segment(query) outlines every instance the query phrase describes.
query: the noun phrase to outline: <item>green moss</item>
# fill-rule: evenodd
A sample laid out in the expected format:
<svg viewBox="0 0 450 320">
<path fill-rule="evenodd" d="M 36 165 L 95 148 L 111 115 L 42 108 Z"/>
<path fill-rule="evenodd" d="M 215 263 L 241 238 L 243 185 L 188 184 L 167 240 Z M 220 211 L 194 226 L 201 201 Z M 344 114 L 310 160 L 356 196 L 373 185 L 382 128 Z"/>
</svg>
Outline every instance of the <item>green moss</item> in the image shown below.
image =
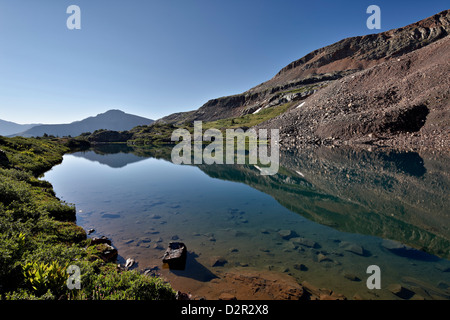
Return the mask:
<svg viewBox="0 0 450 320">
<path fill-rule="evenodd" d="M 61 265 L 55 261 L 50 262 L 52 263 L 32 262 L 28 262 L 22 266 L 25 285 L 34 293 L 38 295 L 42 295 L 49 291 L 58 294 L 64 291 L 64 287 L 66 279 L 66 272 L 67 266 Z"/>
<path fill-rule="evenodd" d="M 19 168 L 23 170 L 31 172 L 35 176 L 39 176 L 55 165 L 61 162 L 63 154 L 71 150 L 62 143 L 56 143 L 48 139 L 35 139 L 19 137 L 7 138 L 2 137 L 0 141 L 0 147 L 6 154 L 8 158 L 10 168 Z"/>
<path fill-rule="evenodd" d="M 136 271 L 121 271 L 112 266 L 101 267 L 100 275 L 92 275 L 88 281 L 83 283 L 86 287 L 86 292 L 92 292 L 90 299 L 97 300 L 173 300 L 175 297 L 175 293 L 168 283 L 157 277 L 152 277 L 144 276 Z"/>
<path fill-rule="evenodd" d="M 74 222 L 76 219 L 76 211 L 74 206 L 58 201 L 46 201 L 42 206 L 43 210 L 47 211 L 50 217 L 60 221 L 70 221 Z"/>
</svg>

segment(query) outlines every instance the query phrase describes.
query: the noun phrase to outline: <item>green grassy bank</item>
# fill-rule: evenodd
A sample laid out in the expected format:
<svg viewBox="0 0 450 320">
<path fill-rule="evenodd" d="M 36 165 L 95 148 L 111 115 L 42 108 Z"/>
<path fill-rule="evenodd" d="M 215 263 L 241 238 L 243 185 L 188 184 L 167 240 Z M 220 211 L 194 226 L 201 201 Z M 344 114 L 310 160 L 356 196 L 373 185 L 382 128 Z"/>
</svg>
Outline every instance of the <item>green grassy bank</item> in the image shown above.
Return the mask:
<svg viewBox="0 0 450 320">
<path fill-rule="evenodd" d="M 87 238 L 85 230 L 76 225 L 76 210 L 73 205 L 62 202 L 56 197 L 51 184 L 38 178 L 45 172 L 62 161 L 63 155 L 79 145 L 76 140 L 40 138 L 7 138 L 0 137 L 0 300 L 19 299 L 84 299 L 88 300 L 107 299 L 129 299 L 162 300 L 175 299 L 175 291 L 160 278 L 141 274 L 137 271 L 119 269 L 114 262 L 108 262 L 103 256 L 104 244 L 92 245 L 92 240 Z M 67 270 L 72 264 L 80 269 L 80 289 L 69 289 L 67 282 L 69 276 Z"/>
</svg>

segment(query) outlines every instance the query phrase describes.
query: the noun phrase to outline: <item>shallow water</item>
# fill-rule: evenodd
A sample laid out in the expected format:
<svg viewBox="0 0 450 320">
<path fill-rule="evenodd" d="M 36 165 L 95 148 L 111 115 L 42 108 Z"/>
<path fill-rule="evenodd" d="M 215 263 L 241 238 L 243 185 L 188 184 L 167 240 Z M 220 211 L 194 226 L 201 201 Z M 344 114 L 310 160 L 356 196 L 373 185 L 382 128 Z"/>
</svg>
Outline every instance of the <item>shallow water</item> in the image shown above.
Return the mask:
<svg viewBox="0 0 450 320">
<path fill-rule="evenodd" d="M 139 269 L 158 266 L 167 278 L 185 289 L 195 289 L 207 284 L 221 271 L 238 268 L 256 269 L 289 274 L 298 282 L 306 280 L 318 287 L 328 288 L 349 298 L 357 295 L 369 299 L 399 299 L 387 288 L 393 283 L 416 289 L 416 298 L 450 299 L 449 227 L 448 204 L 448 178 L 444 159 L 433 157 L 425 159 L 416 154 L 374 154 L 370 152 L 355 153 L 345 150 L 337 151 L 324 150 L 307 153 L 282 153 L 279 175 L 262 177 L 254 167 L 243 165 L 199 166 L 173 165 L 167 157 L 170 151 L 157 149 L 139 150 L 117 146 L 101 146 L 103 148 L 64 156 L 64 162 L 45 174 L 44 179 L 51 182 L 58 197 L 76 205 L 78 224 L 87 230 L 93 228 L 97 231 L 90 236 L 108 236 L 119 251 L 120 261 L 129 257 L 136 259 Z M 173 240 L 183 241 L 191 254 L 184 271 L 171 271 L 163 268 L 161 258 L 168 243 Z M 366 281 L 369 276 L 366 272 L 369 265 L 378 265 L 381 271 L 381 289 L 367 289 Z M 384 239 L 392 239 L 405 243 L 409 247 L 389 250 Z M 227 262 L 223 265 L 213 266 L 219 256 Z M 283 230 L 289 230 L 292 235 L 282 238 Z M 422 248 L 429 253 L 413 249 L 409 246 Z"/>
</svg>

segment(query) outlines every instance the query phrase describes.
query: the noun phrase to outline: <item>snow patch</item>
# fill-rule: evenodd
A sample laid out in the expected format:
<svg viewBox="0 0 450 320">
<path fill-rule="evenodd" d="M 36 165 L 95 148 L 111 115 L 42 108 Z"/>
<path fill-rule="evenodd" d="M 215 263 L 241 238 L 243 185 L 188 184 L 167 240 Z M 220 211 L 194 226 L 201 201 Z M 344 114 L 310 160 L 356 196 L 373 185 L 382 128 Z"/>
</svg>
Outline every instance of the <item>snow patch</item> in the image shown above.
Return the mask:
<svg viewBox="0 0 450 320">
<path fill-rule="evenodd" d="M 302 177 L 304 177 L 304 174 L 299 171 L 296 171 L 296 173 Z"/>
<path fill-rule="evenodd" d="M 300 103 L 296 108 L 296 109 L 301 107 L 306 103 L 304 102 Z"/>
</svg>

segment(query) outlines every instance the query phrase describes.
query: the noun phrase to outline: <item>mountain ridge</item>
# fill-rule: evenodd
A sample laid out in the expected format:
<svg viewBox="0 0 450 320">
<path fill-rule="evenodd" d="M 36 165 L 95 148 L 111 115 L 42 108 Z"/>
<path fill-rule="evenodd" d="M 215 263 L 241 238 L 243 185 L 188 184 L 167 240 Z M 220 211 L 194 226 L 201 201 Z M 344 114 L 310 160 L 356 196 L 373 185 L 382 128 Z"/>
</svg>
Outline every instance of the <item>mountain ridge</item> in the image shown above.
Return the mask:
<svg viewBox="0 0 450 320">
<path fill-rule="evenodd" d="M 283 148 L 296 148 L 311 145 L 324 144 L 328 145 L 359 144 L 370 146 L 386 146 L 401 149 L 435 149 L 450 150 L 450 79 L 448 75 L 450 71 L 450 35 L 427 46 L 353 74 L 334 82 L 314 95 L 305 99 L 302 103 L 283 114 L 258 125 L 257 128 L 279 128 Z"/>
<path fill-rule="evenodd" d="M 19 132 L 22 132 L 32 128 L 33 127 L 42 124 L 19 124 L 11 121 L 3 120 L 0 119 L 0 135 L 7 136 L 15 134 Z"/>
<path fill-rule="evenodd" d="M 197 120 L 206 121 L 211 121 L 242 116 L 254 113 L 262 109 L 274 106 L 294 100 L 302 100 L 315 93 L 319 89 L 334 81 L 359 71 L 366 69 L 424 47 L 445 37 L 450 33 L 450 10 L 445 10 L 430 17 L 403 27 L 375 34 L 347 38 L 325 47 L 316 50 L 282 68 L 273 78 L 254 87 L 242 93 L 210 100 L 196 110 L 175 113 L 157 120 L 157 123 L 180 124 Z M 291 92 L 297 90 L 301 92 Z"/>
<path fill-rule="evenodd" d="M 280 82 L 280 78 L 284 78 L 288 75 L 288 81 L 307 76 L 314 73 L 323 74 L 323 73 L 356 69 L 357 70 L 367 69 L 379 63 L 402 55 L 421 48 L 448 35 L 450 31 L 450 16 L 449 9 L 441 12 L 417 22 L 398 28 L 379 33 L 346 38 L 328 46 L 316 50 L 297 60 L 292 62 L 283 68 L 271 79 L 256 87 L 272 85 Z"/>
<path fill-rule="evenodd" d="M 66 124 L 38 125 L 27 130 L 13 135 L 14 136 L 32 137 L 37 136 L 43 136 L 44 134 L 58 136 L 78 136 L 83 133 L 102 129 L 118 131 L 125 131 L 141 125 L 148 125 L 153 124 L 154 120 L 126 113 L 120 110 L 112 109 L 100 114 Z"/>
</svg>

